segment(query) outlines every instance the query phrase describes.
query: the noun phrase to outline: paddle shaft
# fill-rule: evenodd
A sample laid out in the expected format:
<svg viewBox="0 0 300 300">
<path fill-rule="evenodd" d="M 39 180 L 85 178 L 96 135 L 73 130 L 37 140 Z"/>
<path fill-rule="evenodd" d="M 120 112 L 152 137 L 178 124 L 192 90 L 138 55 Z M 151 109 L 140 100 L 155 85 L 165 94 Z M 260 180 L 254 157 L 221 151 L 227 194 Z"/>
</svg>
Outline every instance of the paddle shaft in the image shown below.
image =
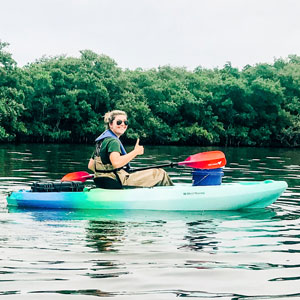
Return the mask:
<svg viewBox="0 0 300 300">
<path fill-rule="evenodd" d="M 158 165 L 151 166 L 138 168 L 130 170 L 129 169 L 129 173 L 136 172 L 136 171 L 140 171 L 156 168 L 172 167 L 175 167 L 173 166 L 178 165 L 178 163 L 172 163 L 174 162 L 166 164 Z"/>
</svg>

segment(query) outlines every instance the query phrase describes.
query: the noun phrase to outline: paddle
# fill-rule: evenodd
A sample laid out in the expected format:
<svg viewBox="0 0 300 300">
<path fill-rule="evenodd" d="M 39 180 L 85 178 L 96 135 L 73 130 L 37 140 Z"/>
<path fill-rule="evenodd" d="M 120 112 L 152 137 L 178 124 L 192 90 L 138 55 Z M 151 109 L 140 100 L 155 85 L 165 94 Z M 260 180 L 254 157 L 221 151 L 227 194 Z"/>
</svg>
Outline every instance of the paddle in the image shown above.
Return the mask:
<svg viewBox="0 0 300 300">
<path fill-rule="evenodd" d="M 198 169 L 212 169 L 224 167 L 226 163 L 226 159 L 224 153 L 220 151 L 210 151 L 208 152 L 204 152 L 189 156 L 186 160 L 181 162 L 164 164 L 145 167 L 133 169 L 129 172 L 134 172 L 139 171 L 156 168 L 172 167 L 176 165 L 181 165 L 190 167 Z M 69 173 L 62 178 L 61 181 L 79 181 L 84 182 L 88 179 L 94 178 L 94 174 L 90 174 L 84 171 L 80 171 L 76 172 Z M 111 170 L 105 172 L 111 172 Z"/>
</svg>

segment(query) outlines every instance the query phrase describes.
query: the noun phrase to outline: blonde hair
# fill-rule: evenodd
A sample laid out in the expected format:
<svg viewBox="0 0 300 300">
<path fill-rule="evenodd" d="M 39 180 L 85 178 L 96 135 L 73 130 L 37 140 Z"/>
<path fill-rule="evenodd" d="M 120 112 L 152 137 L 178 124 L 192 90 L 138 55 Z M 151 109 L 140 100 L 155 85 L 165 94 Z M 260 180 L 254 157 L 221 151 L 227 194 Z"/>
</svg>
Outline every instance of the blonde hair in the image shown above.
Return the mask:
<svg viewBox="0 0 300 300">
<path fill-rule="evenodd" d="M 109 128 L 109 124 L 111 124 L 114 120 L 116 116 L 121 115 L 125 115 L 127 118 L 127 113 L 123 111 L 119 110 L 112 110 L 114 111 L 107 112 L 104 116 L 104 122 L 107 128 Z"/>
</svg>

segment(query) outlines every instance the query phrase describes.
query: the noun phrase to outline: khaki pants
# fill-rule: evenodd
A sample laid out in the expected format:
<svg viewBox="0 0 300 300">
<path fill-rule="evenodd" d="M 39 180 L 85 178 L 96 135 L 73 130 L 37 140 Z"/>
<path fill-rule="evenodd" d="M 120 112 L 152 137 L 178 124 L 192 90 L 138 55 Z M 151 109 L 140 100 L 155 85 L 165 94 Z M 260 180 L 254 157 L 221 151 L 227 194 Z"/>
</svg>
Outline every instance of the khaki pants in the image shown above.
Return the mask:
<svg viewBox="0 0 300 300">
<path fill-rule="evenodd" d="M 118 173 L 121 182 L 123 186 L 138 186 L 143 187 L 164 186 L 172 186 L 173 184 L 170 178 L 166 172 L 162 169 L 148 169 L 150 170 L 136 171 L 138 172 L 128 173 L 124 170 L 120 170 Z"/>
</svg>

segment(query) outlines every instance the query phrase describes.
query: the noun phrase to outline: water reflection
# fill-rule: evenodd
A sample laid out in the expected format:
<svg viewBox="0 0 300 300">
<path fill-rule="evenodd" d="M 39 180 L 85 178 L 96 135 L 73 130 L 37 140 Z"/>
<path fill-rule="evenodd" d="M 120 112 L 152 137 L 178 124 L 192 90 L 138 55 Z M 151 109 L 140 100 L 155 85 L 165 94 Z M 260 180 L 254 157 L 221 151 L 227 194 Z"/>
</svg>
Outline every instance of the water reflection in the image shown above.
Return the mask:
<svg viewBox="0 0 300 300">
<path fill-rule="evenodd" d="M 292 239 L 299 242 L 298 228 L 290 228 L 295 220 L 287 218 L 279 211 L 271 209 L 253 210 L 238 212 L 168 212 L 140 211 L 87 211 L 16 209 L 9 209 L 6 225 L 10 223 L 21 226 L 22 230 L 14 236 L 7 234 L 5 245 L 10 245 L 11 256 L 21 244 L 21 251 L 30 250 L 35 258 L 18 260 L 6 260 L 11 269 L 1 269 L 3 275 L 17 287 L 26 282 L 20 274 L 24 274 L 40 284 L 29 289 L 28 294 L 53 295 L 84 295 L 104 297 L 119 295 L 147 299 L 153 297 L 198 297 L 202 298 L 213 297 L 224 299 L 230 295 L 231 299 L 242 299 L 245 295 L 250 298 L 249 291 L 244 294 L 237 292 L 237 288 L 231 282 L 233 293 L 226 293 L 221 290 L 215 291 L 206 287 L 210 277 L 198 272 L 212 272 L 218 277 L 221 271 L 224 282 L 228 287 L 236 272 L 246 271 L 253 272 L 260 270 L 267 272 L 263 280 L 267 283 L 297 282 L 297 276 L 292 273 L 299 270 L 300 266 L 290 257 L 291 263 L 272 255 L 288 251 L 289 257 L 299 249 L 298 243 L 284 243 Z M 34 247 L 28 247 L 19 240 L 20 235 L 31 236 L 37 229 L 41 234 L 34 239 Z M 87 289 L 84 284 L 71 284 L 78 276 L 90 286 L 99 287 Z M 146 289 L 139 285 L 143 279 L 149 282 Z M 259 289 L 253 299 L 266 294 Z M 48 282 L 55 282 L 55 288 L 49 289 Z M 5 293 L 14 293 L 7 286 Z M 41 251 L 47 254 L 39 258 Z M 203 283 L 199 285 L 199 275 Z M 126 283 L 131 286 L 125 289 Z M 88 283 L 91 279 L 95 283 Z M 188 281 L 183 279 L 188 276 Z M 106 280 L 104 286 L 102 280 Z M 26 233 L 29 229 L 31 234 Z M 59 254 L 57 259 L 57 249 Z"/>
<path fill-rule="evenodd" d="M 189 242 L 187 247 L 192 250 L 197 251 L 201 251 L 205 249 L 205 250 L 210 251 L 210 253 L 213 251 L 217 251 L 218 249 L 217 243 L 218 244 L 217 240 L 213 238 L 213 235 L 217 233 L 215 232 L 217 226 L 213 220 L 207 220 L 203 221 L 199 221 L 191 222 L 187 223 L 187 224 L 189 228 L 189 234 L 185 236 L 185 239 Z"/>
<path fill-rule="evenodd" d="M 187 222 L 188 234 L 183 238 L 189 242 L 183 246 L 193 251 L 208 251 L 213 254 L 222 251 L 231 252 L 230 247 L 225 245 L 225 240 L 233 238 L 238 235 L 238 231 L 243 232 L 245 239 L 247 234 L 253 232 L 257 232 L 259 226 L 263 226 L 263 232 L 276 215 L 275 211 L 268 209 L 258 209 L 256 210 L 246 210 L 238 212 L 208 212 L 202 215 L 202 218 L 191 222 Z M 232 248 L 232 252 L 236 252 L 236 248 Z M 253 228 L 253 222 L 257 226 Z"/>
<path fill-rule="evenodd" d="M 112 220 L 105 221 L 103 220 L 90 220 L 86 229 L 86 240 L 87 246 L 95 249 L 99 252 L 111 251 L 118 251 L 117 243 L 118 244 L 122 242 L 122 238 L 124 234 L 124 227 L 126 226 L 123 222 Z"/>
<path fill-rule="evenodd" d="M 107 292 L 97 289 L 87 289 L 79 290 L 74 289 L 70 290 L 58 290 L 54 291 L 50 290 L 46 291 L 31 291 L 30 294 L 47 294 L 51 295 L 51 294 L 70 295 L 75 295 L 88 296 L 107 297 L 111 297 L 115 295 L 116 294 Z"/>
</svg>

